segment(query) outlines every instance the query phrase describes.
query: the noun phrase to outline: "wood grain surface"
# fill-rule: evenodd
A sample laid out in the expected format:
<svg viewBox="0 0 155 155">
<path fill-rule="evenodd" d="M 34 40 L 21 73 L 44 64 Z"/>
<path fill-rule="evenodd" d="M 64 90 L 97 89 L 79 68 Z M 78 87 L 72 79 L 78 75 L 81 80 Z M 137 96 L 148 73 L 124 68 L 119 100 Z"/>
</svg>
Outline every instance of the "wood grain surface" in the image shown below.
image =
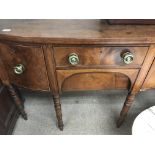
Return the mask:
<svg viewBox="0 0 155 155">
<path fill-rule="evenodd" d="M 138 25 L 109 25 L 103 20 L 41 20 L 37 19 L 25 20 L 15 19 L 17 20 L 10 19 L 6 20 L 1 18 L 0 23 L 0 39 L 2 40 L 6 39 L 7 40 L 21 41 L 26 42 L 48 43 L 52 43 L 75 44 L 105 44 L 103 43 L 110 44 L 140 44 L 155 43 L 155 25 L 150 25 L 144 26 Z M 8 32 L 3 30 L 6 29 L 12 29 Z"/>
<path fill-rule="evenodd" d="M 15 84 L 34 90 L 49 90 L 53 96 L 55 110 L 59 128 L 63 131 L 63 123 L 60 99 L 60 94 L 65 91 L 112 89 L 128 89 L 128 94 L 118 120 L 117 126 L 120 126 L 124 121 L 137 93 L 143 89 L 155 88 L 155 80 L 154 76 L 155 72 L 154 64 L 155 50 L 155 25 L 110 25 L 104 20 L 0 20 L 0 65 L 2 66 L 0 70 L 1 79 L 3 83 L 8 82 Z M 122 61 L 121 54 L 126 48 L 132 53 L 134 58 L 132 64 L 126 64 Z M 24 65 L 26 69 L 22 75 L 15 75 L 13 72 L 13 67 L 19 63 Z M 76 53 L 79 58 L 79 64 L 75 66 L 71 65 L 68 60 L 69 53 Z"/>
</svg>

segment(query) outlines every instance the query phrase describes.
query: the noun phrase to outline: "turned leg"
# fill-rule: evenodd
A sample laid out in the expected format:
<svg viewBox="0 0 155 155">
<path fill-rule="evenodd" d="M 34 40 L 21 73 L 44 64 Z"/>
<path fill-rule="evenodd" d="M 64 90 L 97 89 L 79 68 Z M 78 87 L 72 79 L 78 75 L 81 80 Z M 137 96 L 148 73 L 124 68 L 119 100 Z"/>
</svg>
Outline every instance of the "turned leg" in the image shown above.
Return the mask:
<svg viewBox="0 0 155 155">
<path fill-rule="evenodd" d="M 24 109 L 24 105 L 25 99 L 21 93 L 17 86 L 13 85 L 12 85 L 14 88 L 16 93 L 21 101 L 23 107 Z"/>
<path fill-rule="evenodd" d="M 54 105 L 57 119 L 58 123 L 58 126 L 61 131 L 63 130 L 63 125 L 62 114 L 60 100 L 60 96 L 58 95 L 53 95 Z"/>
<path fill-rule="evenodd" d="M 131 106 L 135 98 L 135 95 L 137 94 L 129 92 L 125 101 L 124 105 L 120 114 L 120 116 L 117 122 L 117 127 L 120 127 L 124 121 Z"/>
<path fill-rule="evenodd" d="M 11 95 L 11 96 L 13 99 L 20 113 L 25 120 L 27 120 L 27 115 L 24 109 L 21 98 L 19 96 L 15 90 L 15 88 L 10 84 L 11 85 L 7 85 L 9 91 Z"/>
</svg>

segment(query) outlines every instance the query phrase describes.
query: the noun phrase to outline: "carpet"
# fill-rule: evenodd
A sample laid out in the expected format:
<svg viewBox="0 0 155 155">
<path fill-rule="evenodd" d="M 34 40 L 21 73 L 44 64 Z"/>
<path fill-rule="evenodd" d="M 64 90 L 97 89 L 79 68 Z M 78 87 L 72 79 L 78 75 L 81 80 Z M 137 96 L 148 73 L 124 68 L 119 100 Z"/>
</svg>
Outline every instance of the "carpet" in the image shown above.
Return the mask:
<svg viewBox="0 0 155 155">
<path fill-rule="evenodd" d="M 61 96 L 62 111 L 63 113 L 64 129 L 65 130 L 61 131 L 57 128 L 54 107 L 52 98 L 50 93 L 46 92 L 31 92 L 22 90 L 22 94 L 26 99 L 25 105 L 25 109 L 28 115 L 28 120 L 26 121 L 20 117 L 18 120 L 13 133 L 15 135 L 130 135 L 132 127 L 133 122 L 137 115 L 145 109 L 150 107 L 154 105 L 154 97 L 155 91 L 151 90 L 144 92 L 142 92 L 137 95 L 133 105 L 130 110 L 127 118 L 123 125 L 119 128 L 116 127 L 116 122 L 126 97 L 127 91 L 123 90 L 119 90 L 115 91 L 111 90 L 101 91 L 79 92 L 65 93 Z"/>
</svg>

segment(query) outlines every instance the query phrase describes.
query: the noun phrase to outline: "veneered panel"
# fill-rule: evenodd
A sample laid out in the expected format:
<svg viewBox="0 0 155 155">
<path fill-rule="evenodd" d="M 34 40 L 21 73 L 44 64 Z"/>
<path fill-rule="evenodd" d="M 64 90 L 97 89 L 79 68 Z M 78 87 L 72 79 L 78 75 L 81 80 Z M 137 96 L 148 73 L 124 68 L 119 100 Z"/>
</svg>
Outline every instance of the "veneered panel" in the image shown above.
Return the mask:
<svg viewBox="0 0 155 155">
<path fill-rule="evenodd" d="M 1 59 L 2 59 L 8 74 L 11 82 L 20 86 L 35 90 L 48 90 L 49 88 L 48 80 L 47 76 L 46 67 L 44 61 L 43 52 L 41 47 L 39 46 L 28 46 L 16 45 L 12 45 L 0 44 L 0 53 Z M 19 75 L 17 75 L 14 73 L 14 69 L 12 68 L 18 64 L 22 64 L 25 66 L 25 70 L 23 74 Z"/>
</svg>

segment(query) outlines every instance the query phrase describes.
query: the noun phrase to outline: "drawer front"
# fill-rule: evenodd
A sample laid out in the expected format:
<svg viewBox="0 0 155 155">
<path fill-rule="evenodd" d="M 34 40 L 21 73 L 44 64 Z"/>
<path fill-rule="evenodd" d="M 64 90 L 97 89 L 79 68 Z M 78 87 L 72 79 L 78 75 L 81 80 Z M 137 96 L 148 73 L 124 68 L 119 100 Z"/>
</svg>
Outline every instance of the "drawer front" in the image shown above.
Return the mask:
<svg viewBox="0 0 155 155">
<path fill-rule="evenodd" d="M 6 44 L 0 44 L 0 56 L 4 63 L 4 65 L 7 71 L 11 82 L 20 86 L 28 88 L 34 90 L 48 90 L 49 88 L 48 80 L 46 70 L 42 48 L 39 46 L 29 46 Z M 24 66 L 24 70 L 23 73 L 17 74 L 20 70 L 16 67 L 22 64 Z M 16 73 L 15 71 L 16 68 Z"/>
<path fill-rule="evenodd" d="M 138 67 L 139 66 L 142 64 L 148 49 L 148 47 L 54 47 L 54 54 L 57 68 L 58 67 L 79 66 L 104 66 L 102 65 L 109 66 L 120 66 L 125 67 L 130 66 L 134 66 Z M 133 55 L 133 59 L 132 63 L 128 64 L 126 64 L 123 60 L 123 55 L 125 52 L 129 52 Z M 73 53 L 75 53 L 78 57 L 79 60 L 77 65 L 72 65 L 69 61 L 69 56 Z"/>
</svg>

